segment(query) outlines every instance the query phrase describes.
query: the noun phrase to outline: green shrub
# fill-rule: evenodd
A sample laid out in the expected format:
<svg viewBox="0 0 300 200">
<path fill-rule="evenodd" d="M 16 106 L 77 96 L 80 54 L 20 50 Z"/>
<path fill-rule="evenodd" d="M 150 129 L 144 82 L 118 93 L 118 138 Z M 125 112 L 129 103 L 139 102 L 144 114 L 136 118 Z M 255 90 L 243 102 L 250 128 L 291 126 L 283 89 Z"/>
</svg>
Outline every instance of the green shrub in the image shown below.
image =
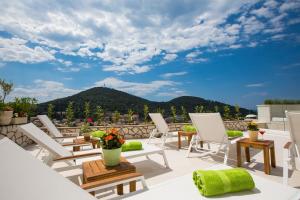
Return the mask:
<svg viewBox="0 0 300 200">
<path fill-rule="evenodd" d="M 228 130 L 226 131 L 229 138 L 230 137 L 239 137 L 243 136 L 243 132 L 242 131 L 234 130 Z"/>
<path fill-rule="evenodd" d="M 182 128 L 183 131 L 186 132 L 196 132 L 196 128 L 194 126 L 190 125 L 184 125 Z"/>
</svg>

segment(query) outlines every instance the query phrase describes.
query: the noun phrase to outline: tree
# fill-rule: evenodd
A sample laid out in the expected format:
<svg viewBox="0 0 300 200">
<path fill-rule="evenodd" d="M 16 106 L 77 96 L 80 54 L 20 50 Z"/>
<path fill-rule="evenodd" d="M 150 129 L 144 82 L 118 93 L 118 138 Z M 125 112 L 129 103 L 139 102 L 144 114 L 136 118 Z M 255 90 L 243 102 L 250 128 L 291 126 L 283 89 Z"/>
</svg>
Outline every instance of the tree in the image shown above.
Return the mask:
<svg viewBox="0 0 300 200">
<path fill-rule="evenodd" d="M 148 120 L 149 109 L 148 105 L 144 105 L 143 114 L 144 112 L 144 122 L 146 123 Z"/>
<path fill-rule="evenodd" d="M 54 115 L 54 105 L 50 103 L 49 105 L 48 103 L 47 114 L 50 119 L 53 119 Z"/>
<path fill-rule="evenodd" d="M 229 118 L 230 120 L 230 107 L 227 105 L 225 105 L 223 109 L 224 109 L 224 118 L 228 120 Z"/>
<path fill-rule="evenodd" d="M 176 110 L 175 106 L 171 106 L 170 108 L 172 116 L 172 122 L 175 123 L 176 121 L 177 113 L 176 115 Z"/>
<path fill-rule="evenodd" d="M 165 110 L 160 108 L 159 106 L 156 111 L 157 113 L 161 113 L 162 116 L 164 116 Z"/>
<path fill-rule="evenodd" d="M 66 109 L 66 117 L 68 126 L 71 126 L 74 118 L 73 103 L 71 100 L 68 104 L 68 105 Z"/>
<path fill-rule="evenodd" d="M 90 102 L 85 102 L 84 105 L 84 110 L 83 114 L 84 112 L 84 117 L 85 121 L 86 121 L 90 114 Z"/>
<path fill-rule="evenodd" d="M 240 114 L 241 116 L 240 109 L 239 105 L 236 104 L 234 108 L 235 110 L 235 117 L 238 121 L 240 118 Z"/>
<path fill-rule="evenodd" d="M 101 106 L 97 106 L 96 108 L 95 115 L 96 120 L 99 126 L 100 123 L 101 125 L 102 120 L 103 122 L 104 116 L 104 111 Z"/>
<path fill-rule="evenodd" d="M 114 123 L 117 123 L 120 119 L 120 112 L 119 112 L 116 110 L 113 114 L 113 115 L 112 119 Z"/>
<path fill-rule="evenodd" d="M 202 113 L 204 110 L 204 106 L 200 105 L 202 106 L 197 105 L 196 107 L 195 105 L 195 112 L 198 113 Z"/>
<path fill-rule="evenodd" d="M 2 96 L 1 94 L 0 98 L 3 103 L 5 102 L 5 97 L 6 99 L 7 95 L 9 95 L 13 89 L 13 83 L 9 83 L 4 80 L 5 79 L 0 79 L 0 87 L 2 91 Z"/>
<path fill-rule="evenodd" d="M 183 120 L 183 122 L 187 122 L 188 120 L 188 115 L 186 110 L 184 106 L 181 106 L 181 116 Z"/>
<path fill-rule="evenodd" d="M 219 108 L 218 105 L 216 105 L 215 104 L 214 109 L 217 114 L 219 112 Z"/>
<path fill-rule="evenodd" d="M 127 120 L 130 124 L 131 123 L 133 122 L 133 115 L 134 113 L 132 109 L 128 109 Z"/>
</svg>

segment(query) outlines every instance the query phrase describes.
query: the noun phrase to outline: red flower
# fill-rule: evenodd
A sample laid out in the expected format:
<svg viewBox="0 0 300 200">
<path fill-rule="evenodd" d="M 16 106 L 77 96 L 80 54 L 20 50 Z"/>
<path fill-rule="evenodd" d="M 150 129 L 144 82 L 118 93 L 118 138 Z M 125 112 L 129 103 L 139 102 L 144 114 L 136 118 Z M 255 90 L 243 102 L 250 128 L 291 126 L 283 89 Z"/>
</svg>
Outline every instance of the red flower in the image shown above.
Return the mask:
<svg viewBox="0 0 300 200">
<path fill-rule="evenodd" d="M 105 137 L 105 140 L 108 141 L 113 139 L 113 136 L 111 135 L 109 135 Z"/>
<path fill-rule="evenodd" d="M 121 138 L 119 138 L 119 142 L 122 144 L 126 143 L 125 142 L 125 140 Z"/>
<path fill-rule="evenodd" d="M 90 123 L 94 122 L 93 121 L 93 119 L 91 118 L 87 118 L 87 122 Z"/>
</svg>

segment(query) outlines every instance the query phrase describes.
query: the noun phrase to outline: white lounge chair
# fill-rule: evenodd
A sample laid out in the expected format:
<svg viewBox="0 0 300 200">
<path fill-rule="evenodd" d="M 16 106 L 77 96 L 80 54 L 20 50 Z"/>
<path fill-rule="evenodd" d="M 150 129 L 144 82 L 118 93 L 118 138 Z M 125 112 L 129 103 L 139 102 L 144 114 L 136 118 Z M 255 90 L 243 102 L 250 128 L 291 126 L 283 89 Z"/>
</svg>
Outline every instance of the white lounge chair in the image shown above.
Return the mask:
<svg viewBox="0 0 300 200">
<path fill-rule="evenodd" d="M 291 141 L 287 143 L 284 145 L 283 158 L 283 182 L 284 184 L 288 184 L 288 176 L 289 164 L 291 164 L 293 170 L 300 170 L 300 111 L 286 111 L 286 116 L 288 120 L 289 125 L 289 129 Z"/>
<path fill-rule="evenodd" d="M 33 124 L 30 123 L 25 125 L 20 126 L 19 128 L 23 133 L 34 141 L 42 147 L 48 150 L 51 156 L 50 156 L 48 161 L 46 161 L 50 166 L 53 161 L 64 161 L 72 165 L 73 163 L 69 161 L 93 156 L 97 156 L 101 155 L 100 149 L 96 149 L 92 152 L 84 152 L 86 153 L 79 152 L 71 152 L 66 149 L 60 144 L 58 143 Z M 126 158 L 132 158 L 142 156 L 148 156 L 154 154 L 158 154 L 162 155 L 165 166 L 169 168 L 168 162 L 164 150 L 153 145 L 150 145 L 143 143 L 143 150 L 135 151 L 122 152 L 122 156 Z"/>
<path fill-rule="evenodd" d="M 0 199 L 3 200 L 58 200 L 97 200 L 93 196 L 88 193 L 113 187 L 120 184 L 127 183 L 134 180 L 142 182 L 144 188 L 147 188 L 144 178 L 141 174 L 137 173 L 128 178 L 113 181 L 100 183 L 100 181 L 93 183 L 81 185 L 81 188 L 70 181 L 32 156 L 32 155 L 25 151 L 23 149 L 7 138 L 0 140 L 0 154 L 1 166 L 0 175 L 1 179 L 0 184 Z M 89 189 L 86 190 L 80 189 L 85 187 L 89 185 Z"/>
<path fill-rule="evenodd" d="M 155 135 L 158 134 L 162 134 L 161 137 L 162 141 L 162 145 L 164 148 L 167 138 L 172 136 L 172 132 L 170 132 L 168 125 L 160 113 L 149 113 L 150 118 L 151 118 L 154 123 L 156 127 L 155 130 L 154 128 L 150 134 L 150 136 L 148 142 L 149 144 L 151 141 L 151 139 L 155 138 Z"/>
<path fill-rule="evenodd" d="M 68 139 L 76 138 L 78 135 L 79 134 L 68 136 L 64 136 L 57 128 L 48 117 L 47 115 L 37 115 L 37 117 L 40 121 L 46 128 L 49 132 L 52 137 L 56 139 L 59 143 L 67 142 L 71 142 Z"/>
<path fill-rule="evenodd" d="M 188 149 L 187 156 L 188 158 L 192 147 L 195 147 L 195 150 L 199 151 L 208 150 L 212 152 L 210 153 L 214 153 L 210 150 L 210 146 L 209 143 L 216 143 L 220 144 L 219 149 L 220 150 L 214 152 L 218 153 L 222 148 L 223 146 L 224 152 L 224 164 L 228 163 L 227 162 L 229 147 L 229 142 L 225 127 L 221 117 L 219 113 L 189 113 L 191 120 L 197 131 L 197 135 L 193 135 L 191 142 Z M 200 148 L 199 147 L 198 142 L 201 141 L 208 143 L 208 149 Z"/>
<path fill-rule="evenodd" d="M 148 191 L 138 192 L 121 197 L 123 199 L 138 200 L 142 199 L 146 200 L 157 199 L 187 200 L 210 200 L 214 199 L 221 200 L 270 200 L 268 199 L 277 200 L 297 200 L 300 198 L 300 194 L 299 190 L 291 187 L 285 186 L 279 183 L 251 174 L 256 186 L 254 190 L 227 194 L 220 196 L 206 198 L 200 194 L 192 179 L 192 173 L 179 177 L 154 186 L 150 187 Z M 231 167 L 223 165 L 216 165 L 207 169 L 213 170 L 226 169 Z"/>
</svg>

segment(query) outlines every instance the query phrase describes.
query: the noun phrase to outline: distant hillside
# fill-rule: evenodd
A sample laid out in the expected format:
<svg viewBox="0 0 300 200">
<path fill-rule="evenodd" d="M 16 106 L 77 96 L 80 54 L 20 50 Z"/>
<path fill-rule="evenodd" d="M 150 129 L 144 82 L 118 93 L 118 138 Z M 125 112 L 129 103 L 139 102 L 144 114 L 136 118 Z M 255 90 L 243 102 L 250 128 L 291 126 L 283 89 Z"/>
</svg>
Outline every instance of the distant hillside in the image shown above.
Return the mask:
<svg viewBox="0 0 300 200">
<path fill-rule="evenodd" d="M 47 113 L 47 108 L 49 103 L 54 104 L 56 112 L 64 112 L 67 106 L 70 101 L 74 102 L 74 106 L 75 116 L 79 118 L 82 117 L 84 102 L 90 102 L 91 110 L 94 111 L 96 106 L 100 106 L 107 112 L 112 112 L 116 110 L 123 114 L 127 113 L 128 109 L 131 108 L 135 113 L 142 114 L 144 105 L 147 104 L 149 107 L 150 112 L 155 112 L 159 108 L 164 109 L 166 116 L 170 115 L 170 107 L 175 106 L 179 114 L 180 112 L 181 106 L 184 106 L 188 112 L 194 112 L 195 106 L 199 105 L 204 106 L 204 111 L 214 111 L 216 105 L 222 114 L 223 108 L 226 104 L 220 102 L 208 100 L 202 98 L 190 96 L 184 96 L 173 99 L 167 102 L 157 102 L 151 101 L 117 90 L 104 87 L 95 87 L 71 96 L 39 104 L 37 110 L 39 114 L 43 113 Z M 254 111 L 242 108 L 241 107 L 240 111 L 243 116 L 250 113 Z M 229 105 L 232 113 L 234 113 L 234 106 Z"/>
</svg>

